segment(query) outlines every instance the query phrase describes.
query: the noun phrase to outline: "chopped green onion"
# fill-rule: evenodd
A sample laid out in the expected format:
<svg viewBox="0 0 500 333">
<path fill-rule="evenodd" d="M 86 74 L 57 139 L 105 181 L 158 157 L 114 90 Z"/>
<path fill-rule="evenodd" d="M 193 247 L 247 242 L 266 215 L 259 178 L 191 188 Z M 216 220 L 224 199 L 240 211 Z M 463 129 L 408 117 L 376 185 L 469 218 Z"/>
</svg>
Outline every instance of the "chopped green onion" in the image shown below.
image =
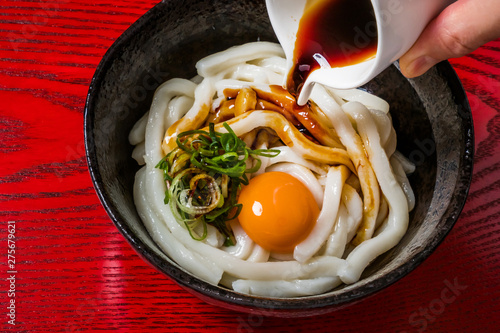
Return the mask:
<svg viewBox="0 0 500 333">
<path fill-rule="evenodd" d="M 262 163 L 258 156 L 273 158 L 281 151 L 274 149 L 262 149 L 252 150 L 238 137 L 227 123 L 222 123 L 228 133 L 219 133 L 215 131 L 215 124 L 209 123 L 209 132 L 202 130 L 193 130 L 180 133 L 176 138 L 177 147 L 159 161 L 155 168 L 163 169 L 165 182 L 167 187 L 164 202 L 169 205 L 175 218 L 187 228 L 192 238 L 196 240 L 204 240 L 207 235 L 207 224 L 214 226 L 225 238 L 224 245 L 229 246 L 236 244 L 228 222 L 238 216 L 243 206 L 237 203 L 237 196 L 242 184 L 248 184 L 248 178 L 246 174 L 256 172 L 260 167 Z M 203 235 L 198 235 L 194 230 L 201 223 L 203 227 Z M 246 162 L 250 156 L 254 159 L 254 165 L 248 169 Z"/>
</svg>

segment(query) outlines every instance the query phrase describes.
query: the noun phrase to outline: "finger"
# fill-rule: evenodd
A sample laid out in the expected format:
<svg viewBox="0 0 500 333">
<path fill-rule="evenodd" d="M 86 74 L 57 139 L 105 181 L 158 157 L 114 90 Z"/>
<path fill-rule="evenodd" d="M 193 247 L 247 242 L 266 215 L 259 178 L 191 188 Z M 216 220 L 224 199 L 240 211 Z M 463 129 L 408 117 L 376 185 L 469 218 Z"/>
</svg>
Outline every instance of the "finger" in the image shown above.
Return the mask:
<svg viewBox="0 0 500 333">
<path fill-rule="evenodd" d="M 408 77 L 415 77 L 422 74 L 439 62 L 451 58 L 461 57 L 471 52 L 487 42 L 500 37 L 500 0 L 459 0 L 448 7 L 435 19 L 428 25 L 417 41 L 407 53 L 400 58 L 401 72 Z"/>
</svg>

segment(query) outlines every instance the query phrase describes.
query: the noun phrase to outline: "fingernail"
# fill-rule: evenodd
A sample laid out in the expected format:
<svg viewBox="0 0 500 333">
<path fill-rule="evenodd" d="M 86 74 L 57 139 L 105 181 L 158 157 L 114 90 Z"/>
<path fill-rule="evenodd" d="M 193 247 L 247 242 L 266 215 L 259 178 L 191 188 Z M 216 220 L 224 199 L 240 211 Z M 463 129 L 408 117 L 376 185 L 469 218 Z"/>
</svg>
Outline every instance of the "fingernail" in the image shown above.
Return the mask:
<svg viewBox="0 0 500 333">
<path fill-rule="evenodd" d="M 422 56 L 415 59 L 407 65 L 405 69 L 403 69 L 403 73 L 406 77 L 411 78 L 413 78 L 419 76 L 423 74 L 428 70 L 439 62 L 439 61 L 431 57 L 427 56 Z"/>
</svg>

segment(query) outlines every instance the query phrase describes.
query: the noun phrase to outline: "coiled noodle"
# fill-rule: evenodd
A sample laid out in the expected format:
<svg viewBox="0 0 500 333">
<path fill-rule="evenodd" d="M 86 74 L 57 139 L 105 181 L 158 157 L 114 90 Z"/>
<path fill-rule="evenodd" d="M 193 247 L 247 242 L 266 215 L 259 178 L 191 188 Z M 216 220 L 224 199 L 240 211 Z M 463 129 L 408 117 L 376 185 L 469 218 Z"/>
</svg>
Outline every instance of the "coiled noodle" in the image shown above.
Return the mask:
<svg viewBox="0 0 500 333">
<path fill-rule="evenodd" d="M 406 175 L 413 167 L 395 148 L 396 138 L 386 101 L 360 90 L 336 91 L 316 85 L 311 96 L 311 105 L 306 114 L 290 114 L 280 89 L 286 73 L 284 54 L 279 44 L 265 42 L 255 42 L 231 48 L 200 60 L 196 66 L 199 75 L 191 80 L 178 78 L 167 81 L 156 90 L 149 112 L 136 123 L 129 136 L 130 143 L 135 146 L 133 156 L 143 167 L 135 174 L 134 199 L 139 214 L 152 238 L 165 253 L 184 269 L 209 283 L 221 285 L 242 293 L 275 297 L 294 297 L 324 293 L 343 283 L 355 283 L 371 261 L 397 244 L 407 230 L 409 210 L 413 208 L 415 199 Z M 249 177 L 268 171 L 279 171 L 291 174 L 306 185 L 320 208 L 320 213 L 313 230 L 290 254 L 268 252 L 251 240 L 235 219 L 230 223 L 236 242 L 235 246 L 224 246 L 223 238 L 215 228 L 209 225 L 206 238 L 201 241 L 193 239 L 183 225 L 177 221 L 164 201 L 165 187 L 162 171 L 154 167 L 175 145 L 175 137 L 182 131 L 206 128 L 208 121 L 219 122 L 215 126 L 216 132 L 226 132 L 221 121 L 226 121 L 238 137 L 257 149 L 277 148 L 281 153 L 275 158 L 263 157 L 260 169 Z M 302 125 L 310 135 L 298 130 Z"/>
</svg>

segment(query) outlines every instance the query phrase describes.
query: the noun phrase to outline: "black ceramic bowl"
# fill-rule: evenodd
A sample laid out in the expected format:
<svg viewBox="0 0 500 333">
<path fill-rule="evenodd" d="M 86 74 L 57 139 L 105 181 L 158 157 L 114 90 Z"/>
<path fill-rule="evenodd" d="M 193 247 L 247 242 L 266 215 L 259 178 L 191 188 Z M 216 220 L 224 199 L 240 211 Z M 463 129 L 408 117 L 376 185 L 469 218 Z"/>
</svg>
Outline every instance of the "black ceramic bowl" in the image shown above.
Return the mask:
<svg viewBox="0 0 500 333">
<path fill-rule="evenodd" d="M 244 311 L 254 311 L 277 316 L 312 315 L 334 310 L 370 295 L 393 283 L 414 269 L 431 254 L 455 223 L 463 207 L 471 179 L 473 156 L 473 129 L 470 109 L 463 89 L 451 66 L 444 61 L 419 79 L 409 80 L 402 76 L 396 66 L 392 66 L 363 88 L 389 101 L 399 141 L 398 149 L 418 166 L 410 179 L 418 201 L 410 217 L 409 230 L 397 246 L 375 260 L 365 271 L 360 281 L 317 296 L 287 299 L 255 297 L 240 294 L 224 288 L 206 283 L 188 273 L 167 257 L 150 238 L 136 211 L 132 196 L 134 176 L 139 167 L 131 157 L 132 147 L 128 143 L 127 136 L 133 125 L 149 108 L 155 88 L 167 79 L 174 77 L 190 78 L 195 75 L 195 62 L 201 58 L 234 45 L 257 40 L 276 41 L 263 0 L 209 0 L 169 0 L 158 4 L 134 24 L 114 43 L 98 66 L 90 87 L 85 112 L 85 135 L 87 156 L 90 173 L 99 198 L 116 226 L 139 255 L 161 272 L 198 296 L 212 303 Z"/>
</svg>

